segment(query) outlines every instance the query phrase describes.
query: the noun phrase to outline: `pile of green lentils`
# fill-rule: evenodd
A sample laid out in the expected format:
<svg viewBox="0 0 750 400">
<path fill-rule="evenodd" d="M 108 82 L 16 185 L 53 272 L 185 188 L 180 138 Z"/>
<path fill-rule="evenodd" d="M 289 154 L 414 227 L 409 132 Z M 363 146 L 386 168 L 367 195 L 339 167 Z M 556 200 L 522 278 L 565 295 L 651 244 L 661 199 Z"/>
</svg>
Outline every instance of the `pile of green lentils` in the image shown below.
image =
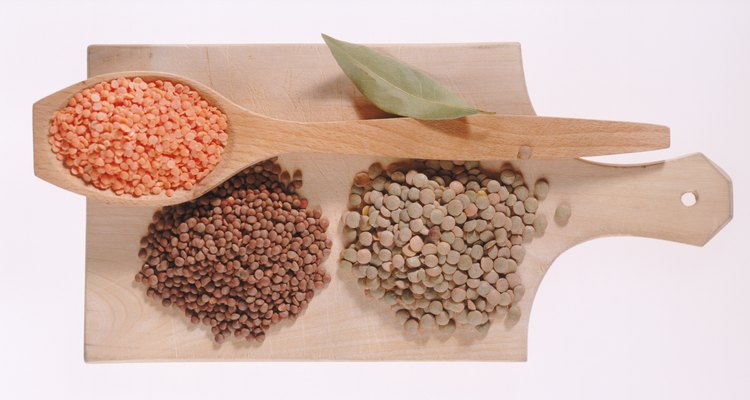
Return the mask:
<svg viewBox="0 0 750 400">
<path fill-rule="evenodd" d="M 442 332 L 452 333 L 458 325 L 471 325 L 481 332 L 489 328 L 490 314 L 504 309 L 507 318 L 520 319 L 520 309 L 516 304 L 524 295 L 525 290 L 517 270 L 525 255 L 523 244 L 544 233 L 548 223 L 544 215 L 537 215 L 539 201 L 546 197 L 549 187 L 545 180 L 536 181 L 533 194 L 519 172 L 508 168 L 494 176 L 480 169 L 479 162 L 441 161 L 420 161 L 409 169 L 392 164 L 386 172 L 379 163 L 356 175 L 349 197 L 349 209 L 342 218 L 346 246 L 341 255 L 340 268 L 352 271 L 366 294 L 382 300 L 396 311 L 396 319 L 411 333 L 436 327 Z"/>
</svg>

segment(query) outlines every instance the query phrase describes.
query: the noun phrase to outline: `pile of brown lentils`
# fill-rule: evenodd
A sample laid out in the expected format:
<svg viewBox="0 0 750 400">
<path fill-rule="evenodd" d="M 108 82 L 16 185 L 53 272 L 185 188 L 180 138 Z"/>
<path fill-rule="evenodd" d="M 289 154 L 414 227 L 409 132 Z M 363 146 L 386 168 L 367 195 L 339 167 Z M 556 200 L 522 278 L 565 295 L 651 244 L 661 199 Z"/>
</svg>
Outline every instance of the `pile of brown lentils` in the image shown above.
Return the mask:
<svg viewBox="0 0 750 400">
<path fill-rule="evenodd" d="M 504 308 L 508 319 L 520 318 L 520 309 L 516 304 L 524 294 L 524 288 L 517 270 L 525 255 L 524 243 L 543 233 L 547 226 L 546 216 L 536 214 L 540 200 L 547 196 L 548 184 L 543 180 L 537 181 L 533 195 L 519 172 L 507 168 L 495 177 L 480 170 L 478 162 L 424 161 L 409 170 L 393 165 L 385 172 L 380 164 L 373 164 L 368 170 L 355 176 L 349 199 L 350 211 L 343 215 L 344 234 L 347 246 L 341 253 L 340 267 L 352 271 L 367 294 L 382 300 L 396 311 L 396 317 L 408 332 L 437 327 L 443 332 L 452 333 L 458 325 L 471 325 L 481 332 L 489 328 L 490 314 Z"/>
<path fill-rule="evenodd" d="M 324 234 L 329 224 L 318 208 L 308 208 L 308 201 L 295 192 L 302 186 L 301 174 L 283 172 L 273 159 L 245 170 L 197 200 L 165 208 L 155 213 L 147 234 L 142 240 L 139 255 L 144 264 L 134 279 L 146 286 L 146 296 L 160 301 L 166 307 L 177 307 L 194 323 L 209 326 L 216 342 L 221 343 L 231 336 L 262 341 L 269 326 L 287 318 L 293 319 L 306 308 L 318 290 L 331 280 L 321 263 L 330 254 L 331 242 Z"/>
</svg>

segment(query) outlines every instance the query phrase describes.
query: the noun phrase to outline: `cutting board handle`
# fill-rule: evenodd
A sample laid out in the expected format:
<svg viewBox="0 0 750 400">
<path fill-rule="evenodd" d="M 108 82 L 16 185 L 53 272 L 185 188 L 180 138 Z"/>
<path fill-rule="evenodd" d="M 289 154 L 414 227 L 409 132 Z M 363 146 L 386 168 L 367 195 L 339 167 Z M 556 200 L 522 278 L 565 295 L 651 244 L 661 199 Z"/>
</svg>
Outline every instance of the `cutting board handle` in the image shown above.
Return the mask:
<svg viewBox="0 0 750 400">
<path fill-rule="evenodd" d="M 598 237 L 618 235 L 650 237 L 700 246 L 704 245 L 731 220 L 733 211 L 732 186 L 731 178 L 702 153 L 695 153 L 681 158 L 649 164 L 622 166 L 583 162 L 587 165 L 575 169 L 577 173 L 562 173 L 559 179 L 567 179 L 566 192 L 561 194 L 548 212 L 553 215 L 556 207 L 565 202 L 572 210 L 568 226 L 560 227 L 559 232 L 576 232 L 570 245 Z M 550 225 L 557 225 L 551 217 Z M 556 184 L 550 182 L 552 191 Z"/>
</svg>

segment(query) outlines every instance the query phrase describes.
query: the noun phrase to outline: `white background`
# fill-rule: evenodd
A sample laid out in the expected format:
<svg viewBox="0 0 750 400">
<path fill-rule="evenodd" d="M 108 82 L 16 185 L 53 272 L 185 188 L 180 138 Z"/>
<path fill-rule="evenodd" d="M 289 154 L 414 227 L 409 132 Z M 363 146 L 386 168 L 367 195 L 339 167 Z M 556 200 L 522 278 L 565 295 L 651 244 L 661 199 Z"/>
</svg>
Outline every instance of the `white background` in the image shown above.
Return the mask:
<svg viewBox="0 0 750 400">
<path fill-rule="evenodd" d="M 127 1 L 113 2 L 0 2 L 0 259 L 0 398 L 233 398 L 281 397 L 376 398 L 415 396 L 466 398 L 618 398 L 750 399 L 750 266 L 748 260 L 748 150 L 750 123 L 750 2 L 638 1 L 613 2 L 529 1 L 517 3 L 462 1 L 447 7 L 436 1 L 303 1 L 285 4 L 203 1 L 162 2 Z M 85 77 L 86 46 L 93 43 L 242 43 L 321 42 L 320 31 L 354 42 L 442 42 L 521 41 L 529 92 L 538 114 L 662 123 L 672 128 L 672 148 L 662 151 L 604 158 L 616 162 L 660 160 L 701 150 L 723 168 L 734 180 L 735 218 L 704 248 L 639 238 L 602 238 L 571 249 L 554 263 L 535 300 L 529 335 L 529 361 L 525 363 L 192 363 L 86 365 L 83 361 L 84 264 L 84 199 L 36 179 L 32 173 L 31 106 L 34 101 Z"/>
</svg>

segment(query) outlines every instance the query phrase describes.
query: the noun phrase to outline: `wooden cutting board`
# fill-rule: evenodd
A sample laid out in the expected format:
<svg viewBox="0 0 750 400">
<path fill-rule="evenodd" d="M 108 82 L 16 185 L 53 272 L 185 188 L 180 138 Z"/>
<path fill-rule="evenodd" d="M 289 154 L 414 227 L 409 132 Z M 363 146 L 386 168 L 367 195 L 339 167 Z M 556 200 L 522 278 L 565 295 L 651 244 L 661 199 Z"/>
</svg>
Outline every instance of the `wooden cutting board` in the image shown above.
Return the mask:
<svg viewBox="0 0 750 400">
<path fill-rule="evenodd" d="M 605 235 L 638 235 L 702 245 L 732 218 L 731 180 L 707 158 L 699 154 L 672 161 L 633 167 L 604 166 L 577 160 L 537 161 L 513 161 L 530 183 L 543 176 L 550 181 L 550 194 L 539 208 L 551 221 L 546 233 L 526 246 L 528 255 L 518 269 L 528 292 L 518 304 L 522 311 L 520 321 L 507 324 L 499 314 L 486 335 L 466 327 L 449 338 L 425 335 L 415 338 L 405 336 L 390 310 L 380 302 L 365 297 L 352 275 L 337 270 L 337 259 L 342 246 L 338 223 L 353 175 L 373 162 L 373 158 L 352 156 L 292 155 L 279 158 L 286 170 L 302 169 L 304 176 L 303 194 L 314 204 L 319 204 L 332 223 L 328 232 L 334 241 L 332 255 L 325 263 L 333 278 L 330 284 L 316 295 L 306 312 L 293 322 L 283 322 L 269 331 L 263 344 L 228 341 L 222 345 L 214 344 L 205 328 L 191 324 L 178 312 L 146 298 L 143 288 L 132 281 L 140 266 L 138 248 L 155 208 L 115 206 L 89 201 L 87 207 L 85 358 L 88 362 L 198 360 L 526 360 L 527 330 L 533 297 L 550 263 L 563 251 L 580 242 Z M 165 71 L 190 77 L 216 89 L 235 103 L 269 116 L 299 121 L 320 121 L 383 117 L 383 113 L 364 99 L 342 73 L 324 45 L 239 45 L 231 46 L 91 46 L 88 51 L 88 74 L 94 75 L 125 70 Z M 507 114 L 534 114 L 526 91 L 519 44 L 385 46 L 384 50 L 428 72 L 479 107 Z M 558 204 L 570 204 L 573 216 L 565 227 L 555 225 L 552 216 Z M 694 193 L 699 201 L 687 208 L 679 200 L 683 193 Z M 488 170 L 502 167 L 499 162 L 483 164 Z"/>
</svg>

